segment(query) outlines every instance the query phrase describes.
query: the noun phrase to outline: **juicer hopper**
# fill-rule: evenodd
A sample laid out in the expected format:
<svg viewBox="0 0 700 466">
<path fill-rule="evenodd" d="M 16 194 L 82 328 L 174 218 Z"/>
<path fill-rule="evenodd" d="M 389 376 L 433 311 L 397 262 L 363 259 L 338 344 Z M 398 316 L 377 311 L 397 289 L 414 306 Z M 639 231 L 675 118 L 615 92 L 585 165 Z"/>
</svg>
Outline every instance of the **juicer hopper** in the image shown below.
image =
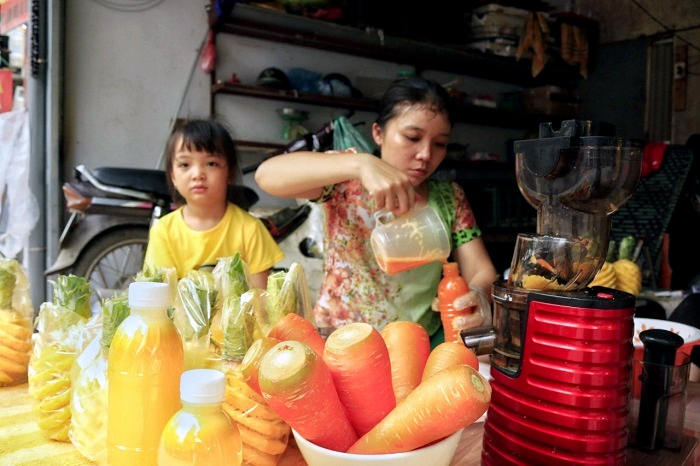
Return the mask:
<svg viewBox="0 0 700 466">
<path fill-rule="evenodd" d="M 604 135 L 597 135 L 598 131 L 591 121 L 567 120 L 556 131 L 551 123 L 541 123 L 538 139 L 515 141 L 516 178 L 520 190 L 529 204 L 537 209 L 537 235 L 520 235 L 512 264 L 510 286 L 530 288 L 523 280 L 528 275 L 544 277 L 551 286 L 542 289 L 576 290 L 585 288 L 599 270 L 606 256 L 610 235 L 611 215 L 630 198 L 640 179 L 643 148 L 641 142 Z"/>
</svg>

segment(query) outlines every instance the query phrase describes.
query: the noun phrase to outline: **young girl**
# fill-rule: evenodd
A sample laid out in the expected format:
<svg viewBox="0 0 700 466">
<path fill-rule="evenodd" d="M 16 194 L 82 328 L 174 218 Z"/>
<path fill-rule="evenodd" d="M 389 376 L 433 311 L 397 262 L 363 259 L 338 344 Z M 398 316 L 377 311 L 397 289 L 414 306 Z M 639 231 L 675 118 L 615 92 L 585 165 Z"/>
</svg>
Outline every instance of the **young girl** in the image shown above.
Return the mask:
<svg viewBox="0 0 700 466">
<path fill-rule="evenodd" d="M 144 263 L 144 267 L 164 266 L 175 267 L 179 278 L 183 277 L 189 270 L 214 267 L 218 258 L 232 256 L 238 251 L 249 267 L 253 287 L 265 289 L 270 268 L 285 256 L 261 221 L 227 200 L 228 191 L 235 179 L 238 169 L 237 157 L 234 143 L 229 133 L 220 123 L 209 120 L 192 120 L 173 132 L 166 146 L 166 176 L 174 200 L 182 205 L 176 210 L 162 217 L 151 229 Z"/>
<path fill-rule="evenodd" d="M 298 152 L 270 158 L 256 171 L 256 180 L 261 188 L 276 196 L 315 199 L 324 204 L 326 213 L 324 281 L 314 310 L 317 325 L 336 327 L 355 321 L 365 321 L 378 328 L 398 319 L 420 322 L 432 336 L 440 326 L 440 315 L 430 309 L 441 277 L 442 263 L 435 262 L 394 275 L 388 275 L 380 270 L 371 250 L 369 239 L 373 226 L 372 213 L 384 207 L 399 215 L 426 203 L 435 208 L 452 233 L 452 258 L 459 263 L 461 273 L 471 287 L 490 299 L 491 286 L 497 274 L 481 238 L 481 234 L 462 189 L 456 183 L 440 182 L 429 179 L 445 157 L 452 124 L 449 95 L 437 83 L 419 78 L 397 80 L 384 95 L 377 120 L 372 127 L 372 137 L 381 149 L 381 159 L 371 154 L 352 151 L 333 153 Z M 459 298 L 459 308 L 478 303 L 478 292 Z"/>
</svg>

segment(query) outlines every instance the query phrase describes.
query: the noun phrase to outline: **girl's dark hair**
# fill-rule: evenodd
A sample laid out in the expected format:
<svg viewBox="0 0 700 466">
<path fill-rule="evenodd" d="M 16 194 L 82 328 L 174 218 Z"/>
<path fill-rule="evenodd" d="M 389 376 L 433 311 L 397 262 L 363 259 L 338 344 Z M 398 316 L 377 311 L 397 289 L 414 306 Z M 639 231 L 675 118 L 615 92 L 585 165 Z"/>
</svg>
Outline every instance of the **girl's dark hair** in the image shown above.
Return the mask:
<svg viewBox="0 0 700 466">
<path fill-rule="evenodd" d="M 444 114 L 452 126 L 454 119 L 454 110 L 452 100 L 446 90 L 434 80 L 417 77 L 408 77 L 395 80 L 382 97 L 376 123 L 382 128 L 400 113 L 403 107 L 419 104 L 424 105 L 438 113 Z"/>
<path fill-rule="evenodd" d="M 204 151 L 213 154 L 219 155 L 225 159 L 227 164 L 229 185 L 232 185 L 238 174 L 239 166 L 237 153 L 233 139 L 229 131 L 219 122 L 209 119 L 197 119 L 188 121 L 174 130 L 167 142 L 165 156 L 165 167 L 167 183 L 174 202 L 181 204 L 184 200 L 172 183 L 173 164 L 176 150 L 180 147 L 184 147 L 189 150 Z"/>
</svg>

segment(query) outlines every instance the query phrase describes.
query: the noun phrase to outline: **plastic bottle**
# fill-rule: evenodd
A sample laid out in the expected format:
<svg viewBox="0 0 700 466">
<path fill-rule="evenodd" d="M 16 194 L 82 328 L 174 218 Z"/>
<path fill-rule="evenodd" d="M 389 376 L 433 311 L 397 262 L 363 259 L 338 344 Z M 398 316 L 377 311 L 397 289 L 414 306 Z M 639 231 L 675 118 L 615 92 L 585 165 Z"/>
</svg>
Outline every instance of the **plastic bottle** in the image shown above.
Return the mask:
<svg viewBox="0 0 700 466">
<path fill-rule="evenodd" d="M 121 465 L 156 465 L 161 433 L 166 423 L 181 408 L 178 386 L 184 367 L 183 347 L 179 333 L 166 312 L 170 302 L 170 293 L 168 284 L 151 282 L 135 282 L 130 285 L 128 294 L 130 314 L 117 328 L 110 347 L 108 361 L 108 464 Z"/>
<path fill-rule="evenodd" d="M 446 342 L 462 342 L 460 334 L 460 330 L 464 329 L 466 326 L 464 322 L 470 320 L 466 318 L 475 312 L 475 306 L 463 310 L 454 310 L 453 303 L 455 299 L 469 292 L 469 287 L 465 280 L 461 277 L 458 263 L 454 262 L 450 262 L 443 265 L 443 277 L 438 286 L 438 308 L 441 315 L 441 320 L 443 325 Z"/>
<path fill-rule="evenodd" d="M 226 386 L 225 376 L 222 372 L 210 369 L 193 369 L 183 373 L 180 386 L 180 397 L 183 406 L 168 422 L 162 432 L 157 462 L 161 466 L 209 466 L 240 465 L 242 461 L 242 446 L 238 429 L 222 409 Z"/>
</svg>

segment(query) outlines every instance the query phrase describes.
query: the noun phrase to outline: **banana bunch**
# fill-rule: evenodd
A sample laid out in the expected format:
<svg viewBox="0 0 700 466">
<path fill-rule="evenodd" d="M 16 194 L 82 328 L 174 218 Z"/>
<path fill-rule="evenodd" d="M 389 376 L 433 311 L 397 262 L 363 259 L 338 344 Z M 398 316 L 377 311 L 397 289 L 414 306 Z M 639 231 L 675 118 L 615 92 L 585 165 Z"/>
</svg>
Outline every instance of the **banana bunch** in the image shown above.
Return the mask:
<svg viewBox="0 0 700 466">
<path fill-rule="evenodd" d="M 26 381 L 28 365 L 32 349 L 31 339 L 32 333 L 32 329 L 31 324 L 28 320 L 19 318 L 16 313 L 6 310 L 0 310 L 0 387 L 22 383 Z"/>
<path fill-rule="evenodd" d="M 236 370 L 226 372 L 226 390 L 223 408 L 236 424 L 239 430 L 243 448 L 243 464 L 255 466 L 276 466 L 286 449 L 291 429 L 267 404 L 263 397 L 257 393 L 245 383 L 240 372 Z"/>
<path fill-rule="evenodd" d="M 620 290 L 637 296 L 641 291 L 642 285 L 642 274 L 639 265 L 631 259 L 636 241 L 633 236 L 627 236 L 621 240 L 617 260 L 613 260 L 614 254 L 614 241 L 611 242 L 607 257 L 602 267 L 589 286 L 603 286 Z"/>
</svg>

